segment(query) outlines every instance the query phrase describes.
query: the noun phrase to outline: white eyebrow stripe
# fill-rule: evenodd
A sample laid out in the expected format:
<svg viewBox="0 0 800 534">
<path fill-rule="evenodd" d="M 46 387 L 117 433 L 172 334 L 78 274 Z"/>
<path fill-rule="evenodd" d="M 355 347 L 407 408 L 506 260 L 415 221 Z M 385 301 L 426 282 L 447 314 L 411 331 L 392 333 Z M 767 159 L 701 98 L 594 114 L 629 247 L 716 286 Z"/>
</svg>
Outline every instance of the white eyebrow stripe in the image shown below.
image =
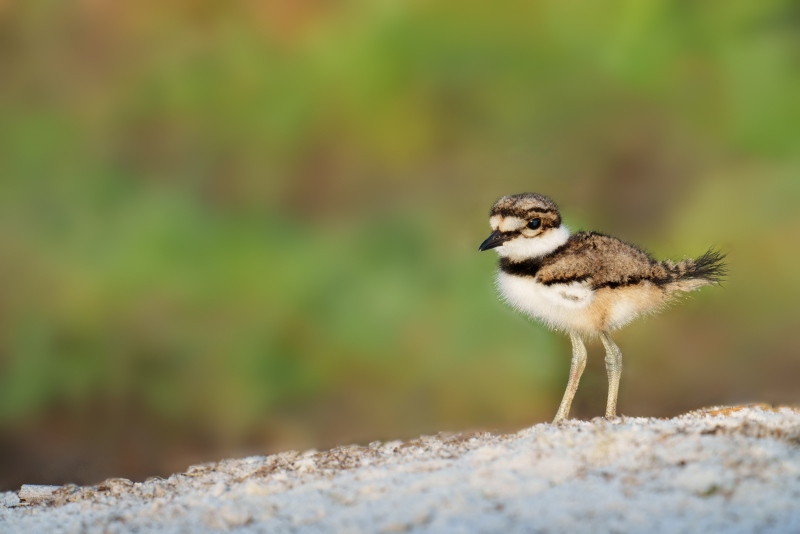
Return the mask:
<svg viewBox="0 0 800 534">
<path fill-rule="evenodd" d="M 493 230 L 497 230 L 502 220 L 502 216 L 498 215 L 495 215 L 490 217 L 490 226 Z"/>
<path fill-rule="evenodd" d="M 528 221 L 517 217 L 510 216 L 508 217 L 504 217 L 499 223 L 499 230 L 503 232 L 515 231 L 527 225 Z"/>
</svg>

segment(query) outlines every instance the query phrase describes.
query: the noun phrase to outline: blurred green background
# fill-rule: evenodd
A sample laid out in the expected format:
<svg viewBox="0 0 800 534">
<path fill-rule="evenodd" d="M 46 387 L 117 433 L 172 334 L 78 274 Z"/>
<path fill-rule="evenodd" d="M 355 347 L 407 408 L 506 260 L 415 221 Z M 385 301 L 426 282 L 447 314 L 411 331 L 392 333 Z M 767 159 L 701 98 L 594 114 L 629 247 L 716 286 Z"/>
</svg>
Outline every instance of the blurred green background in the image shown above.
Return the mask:
<svg viewBox="0 0 800 534">
<path fill-rule="evenodd" d="M 708 288 L 658 317 L 637 323 L 614 336 L 626 358 L 619 407 L 622 414 L 666 416 L 707 405 L 749 402 L 800 403 L 800 275 L 800 3 L 782 0 L 709 2 L 560 0 L 511 2 L 360 0 L 214 1 L 0 0 L 0 488 L 13 489 L 24 483 L 93 483 L 110 476 L 168 475 L 195 462 L 233 456 L 474 429 L 505 431 L 552 419 L 567 381 L 569 342 L 507 309 L 494 295 L 495 255 L 476 251 L 488 232 L 487 209 L 501 195 L 533 190 L 555 198 L 569 227 L 601 230 L 645 246 L 660 258 L 698 255 L 714 244 L 729 252 L 730 275 L 724 289 Z M 594 343 L 572 414 L 588 419 L 604 412 L 606 381 L 601 347 Z"/>
</svg>

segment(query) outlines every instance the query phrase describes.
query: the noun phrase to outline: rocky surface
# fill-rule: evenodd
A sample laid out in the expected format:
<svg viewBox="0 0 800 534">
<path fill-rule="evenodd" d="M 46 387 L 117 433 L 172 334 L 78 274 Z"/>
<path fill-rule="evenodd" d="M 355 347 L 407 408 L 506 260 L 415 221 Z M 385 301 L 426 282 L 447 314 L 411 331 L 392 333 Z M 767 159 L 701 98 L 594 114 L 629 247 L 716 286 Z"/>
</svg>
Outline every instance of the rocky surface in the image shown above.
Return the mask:
<svg viewBox="0 0 800 534">
<path fill-rule="evenodd" d="M 579 532 L 800 532 L 800 409 L 758 406 L 701 410 L 668 420 L 623 417 L 616 420 L 570 421 L 557 425 L 541 424 L 511 435 L 480 434 L 424 437 L 415 440 L 342 447 L 324 452 L 294 452 L 193 466 L 184 474 L 138 483 L 114 478 L 92 487 L 57 487 L 24 486 L 19 493 L 0 493 L 0 532 L 200 532 L 234 530 L 238 532 Z"/>
</svg>

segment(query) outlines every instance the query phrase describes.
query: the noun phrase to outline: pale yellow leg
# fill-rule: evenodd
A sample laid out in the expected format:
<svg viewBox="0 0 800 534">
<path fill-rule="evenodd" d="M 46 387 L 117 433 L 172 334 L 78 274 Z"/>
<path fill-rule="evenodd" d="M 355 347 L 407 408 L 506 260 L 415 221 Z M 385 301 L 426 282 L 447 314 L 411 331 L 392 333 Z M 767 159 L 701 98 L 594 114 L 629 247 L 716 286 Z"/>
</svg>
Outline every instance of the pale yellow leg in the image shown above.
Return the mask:
<svg viewBox="0 0 800 534">
<path fill-rule="evenodd" d="M 579 381 L 585 367 L 587 354 L 586 349 L 580 337 L 574 333 L 570 335 L 572 346 L 572 358 L 569 378 L 566 390 L 557 413 L 553 422 L 554 423 L 567 418 L 573 398 L 577 390 Z"/>
<path fill-rule="evenodd" d="M 600 337 L 606 351 L 606 355 L 605 360 L 609 384 L 607 404 L 605 417 L 609 419 L 616 417 L 617 398 L 622 367 L 622 355 L 620 350 L 616 344 L 612 341 L 607 332 L 603 332 Z"/>
</svg>

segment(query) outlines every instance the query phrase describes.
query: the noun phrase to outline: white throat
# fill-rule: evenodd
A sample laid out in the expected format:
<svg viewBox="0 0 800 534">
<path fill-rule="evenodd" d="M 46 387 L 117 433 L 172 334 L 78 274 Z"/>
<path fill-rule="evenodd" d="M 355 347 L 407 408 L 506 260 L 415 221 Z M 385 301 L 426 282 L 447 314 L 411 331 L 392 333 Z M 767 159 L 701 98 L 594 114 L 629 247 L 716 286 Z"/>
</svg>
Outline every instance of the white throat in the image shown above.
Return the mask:
<svg viewBox="0 0 800 534">
<path fill-rule="evenodd" d="M 509 258 L 513 261 L 517 261 L 544 256 L 554 251 L 559 247 L 566 243 L 570 235 L 568 228 L 562 224 L 559 227 L 551 229 L 534 238 L 527 238 L 520 236 L 506 242 L 501 246 L 495 249 L 501 257 Z"/>
</svg>

